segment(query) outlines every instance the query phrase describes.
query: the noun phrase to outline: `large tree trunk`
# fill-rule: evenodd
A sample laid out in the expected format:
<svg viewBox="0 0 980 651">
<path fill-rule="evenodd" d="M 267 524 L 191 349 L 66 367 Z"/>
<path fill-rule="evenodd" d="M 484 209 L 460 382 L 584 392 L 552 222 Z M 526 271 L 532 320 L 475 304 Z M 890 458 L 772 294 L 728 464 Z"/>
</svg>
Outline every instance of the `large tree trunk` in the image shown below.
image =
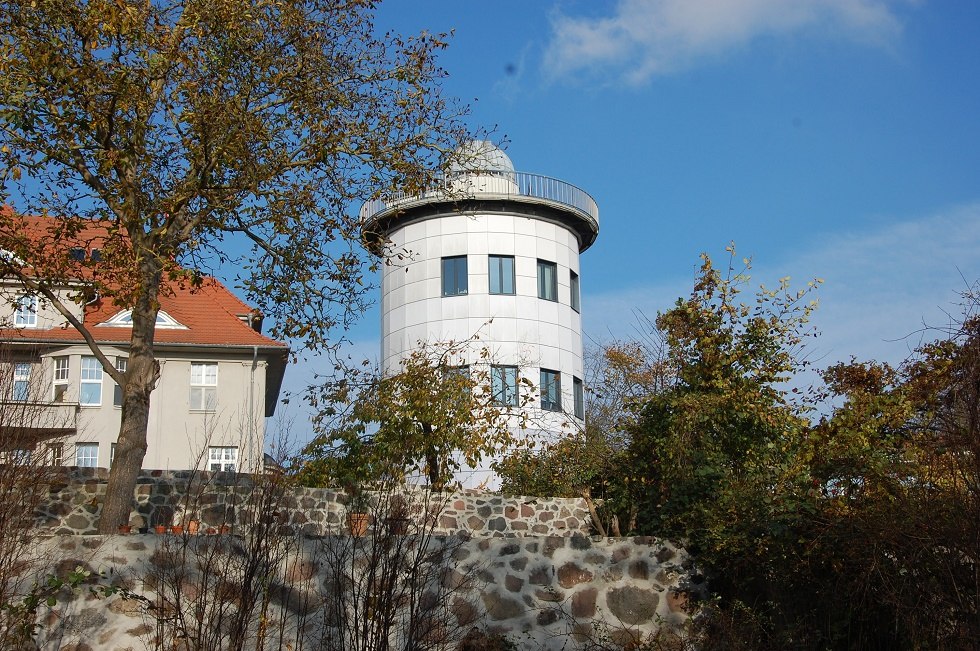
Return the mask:
<svg viewBox="0 0 980 651">
<path fill-rule="evenodd" d="M 133 506 L 136 481 L 147 450 L 147 432 L 151 393 L 159 378 L 160 368 L 153 351 L 156 319 L 159 308 L 158 298 L 162 274 L 158 263 L 150 263 L 144 266 L 144 289 L 132 311 L 132 334 L 123 397 L 120 429 L 99 524 L 99 533 L 115 533 L 119 525 L 128 523 Z"/>
</svg>

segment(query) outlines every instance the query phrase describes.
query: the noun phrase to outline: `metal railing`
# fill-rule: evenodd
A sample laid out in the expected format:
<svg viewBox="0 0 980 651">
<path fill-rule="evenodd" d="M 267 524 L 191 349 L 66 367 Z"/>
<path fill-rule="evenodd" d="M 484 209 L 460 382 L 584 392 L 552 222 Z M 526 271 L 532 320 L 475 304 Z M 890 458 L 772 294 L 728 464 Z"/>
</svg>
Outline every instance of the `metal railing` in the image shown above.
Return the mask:
<svg viewBox="0 0 980 651">
<path fill-rule="evenodd" d="M 446 199 L 450 200 L 492 196 L 496 198 L 528 198 L 558 203 L 576 210 L 598 229 L 598 208 L 594 199 L 582 189 L 561 180 L 533 173 L 500 171 L 468 171 L 443 177 L 436 187 L 421 194 L 395 193 L 386 197 L 366 202 L 360 209 L 359 215 L 362 222 L 368 221 L 377 215 L 393 208 L 404 208 L 416 203 L 423 203 L 431 199 Z M 481 179 L 491 183 L 486 185 Z"/>
</svg>

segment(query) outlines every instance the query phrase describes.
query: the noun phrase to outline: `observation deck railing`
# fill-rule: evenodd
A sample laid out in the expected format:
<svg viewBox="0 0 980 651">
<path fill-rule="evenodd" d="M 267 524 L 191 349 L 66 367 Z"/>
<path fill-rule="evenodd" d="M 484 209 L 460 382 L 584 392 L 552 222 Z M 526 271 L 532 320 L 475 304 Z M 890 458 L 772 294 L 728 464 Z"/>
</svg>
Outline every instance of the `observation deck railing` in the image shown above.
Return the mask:
<svg viewBox="0 0 980 651">
<path fill-rule="evenodd" d="M 359 214 L 362 223 L 370 221 L 376 216 L 394 208 L 404 208 L 434 200 L 458 200 L 476 198 L 516 198 L 558 203 L 577 212 L 598 230 L 598 207 L 595 200 L 583 190 L 569 183 L 553 178 L 533 173 L 500 171 L 466 171 L 448 175 L 440 179 L 435 187 L 420 194 L 394 193 L 386 197 L 366 202 L 361 208 Z"/>
</svg>

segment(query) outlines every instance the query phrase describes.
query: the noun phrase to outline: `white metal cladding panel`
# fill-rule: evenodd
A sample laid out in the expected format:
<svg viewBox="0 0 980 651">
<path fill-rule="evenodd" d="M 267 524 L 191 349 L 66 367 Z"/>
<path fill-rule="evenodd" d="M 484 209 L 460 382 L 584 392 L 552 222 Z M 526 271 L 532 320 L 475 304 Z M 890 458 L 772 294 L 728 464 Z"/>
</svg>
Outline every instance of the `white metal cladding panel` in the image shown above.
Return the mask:
<svg viewBox="0 0 980 651">
<path fill-rule="evenodd" d="M 421 341 L 463 340 L 479 334 L 470 354 L 470 363 L 479 363 L 479 351 L 486 346 L 496 363 L 520 365 L 522 375 L 537 385 L 541 367 L 561 372 L 563 408 L 572 409 L 572 376 L 582 377 L 581 317 L 570 309 L 569 270 L 578 270 L 578 242 L 572 233 L 561 227 L 534 219 L 499 214 L 437 216 L 390 233 L 393 243 L 410 249 L 410 257 L 399 265 L 385 267 L 381 284 L 384 304 L 382 356 L 389 371 L 398 369 L 398 361 Z M 488 254 L 515 256 L 515 296 L 489 295 Z M 441 257 L 467 254 L 467 295 L 442 298 Z M 558 263 L 559 303 L 537 298 L 537 259 Z M 563 414 L 539 413 L 533 419 L 555 430 L 569 419 Z"/>
</svg>

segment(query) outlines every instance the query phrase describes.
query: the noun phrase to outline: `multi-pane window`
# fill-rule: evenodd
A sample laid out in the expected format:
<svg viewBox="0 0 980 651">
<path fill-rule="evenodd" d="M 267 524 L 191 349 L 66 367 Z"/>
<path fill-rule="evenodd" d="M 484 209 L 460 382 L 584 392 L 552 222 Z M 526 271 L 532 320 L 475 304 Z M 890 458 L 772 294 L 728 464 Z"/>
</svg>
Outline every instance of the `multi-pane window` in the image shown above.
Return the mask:
<svg viewBox="0 0 980 651">
<path fill-rule="evenodd" d="M 65 356 L 54 357 L 53 390 L 53 402 L 65 402 L 68 387 L 69 371 L 69 357 Z"/>
<path fill-rule="evenodd" d="M 573 310 L 580 313 L 580 283 L 578 274 L 573 271 L 570 271 L 570 304 Z"/>
<path fill-rule="evenodd" d="M 467 256 L 460 256 L 446 257 L 442 258 L 442 292 L 443 296 L 449 296 L 466 295 L 468 291 Z"/>
<path fill-rule="evenodd" d="M 79 404 L 87 406 L 96 406 L 101 405 L 103 372 L 102 366 L 98 359 L 93 356 L 83 356 L 81 360 L 81 376 L 79 398 Z"/>
<path fill-rule="evenodd" d="M 489 288 L 490 294 L 505 294 L 510 295 L 515 294 L 515 258 L 512 256 L 489 255 Z"/>
<path fill-rule="evenodd" d="M 519 401 L 518 386 L 518 370 L 516 366 L 501 366 L 495 365 L 491 367 L 491 389 L 494 403 L 500 406 L 517 406 Z"/>
<path fill-rule="evenodd" d="M 63 464 L 64 447 L 62 443 L 55 443 L 51 444 L 48 444 L 47 448 L 48 452 L 48 458 L 50 465 L 59 466 Z"/>
<path fill-rule="evenodd" d="M 113 405 L 116 407 L 121 407 L 123 402 L 123 395 L 122 386 L 117 383 L 114 383 L 113 396 Z M 124 357 L 115 357 L 115 367 L 120 373 L 124 373 L 127 371 L 128 359 Z"/>
<path fill-rule="evenodd" d="M 561 396 L 560 373 L 552 370 L 541 369 L 540 374 L 540 384 L 541 408 L 545 410 L 556 411 L 561 411 Z"/>
<path fill-rule="evenodd" d="M 237 467 L 238 447 L 225 447 L 211 446 L 208 452 L 208 470 L 214 471 L 237 472 Z"/>
<path fill-rule="evenodd" d="M 575 417 L 584 420 L 585 415 L 584 402 L 584 388 L 583 381 L 579 378 L 573 376 L 573 385 L 574 413 Z"/>
<path fill-rule="evenodd" d="M 556 263 L 538 259 L 537 264 L 538 294 L 539 298 L 552 301 L 557 301 L 557 267 Z"/>
<path fill-rule="evenodd" d="M 77 443 L 75 447 L 75 465 L 81 467 L 97 467 L 98 461 L 98 443 Z"/>
<path fill-rule="evenodd" d="M 190 392 L 190 409 L 197 411 L 215 411 L 217 403 L 217 379 L 218 367 L 217 363 L 196 363 L 191 363 Z"/>
<path fill-rule="evenodd" d="M 15 363 L 13 371 L 13 379 L 11 396 L 12 400 L 19 401 L 27 401 L 29 396 L 29 391 L 32 365 L 29 363 Z"/>
<path fill-rule="evenodd" d="M 15 321 L 15 326 L 23 326 L 28 327 L 37 325 L 37 300 L 36 296 L 29 294 L 24 294 L 17 298 L 14 323 Z"/>
</svg>

